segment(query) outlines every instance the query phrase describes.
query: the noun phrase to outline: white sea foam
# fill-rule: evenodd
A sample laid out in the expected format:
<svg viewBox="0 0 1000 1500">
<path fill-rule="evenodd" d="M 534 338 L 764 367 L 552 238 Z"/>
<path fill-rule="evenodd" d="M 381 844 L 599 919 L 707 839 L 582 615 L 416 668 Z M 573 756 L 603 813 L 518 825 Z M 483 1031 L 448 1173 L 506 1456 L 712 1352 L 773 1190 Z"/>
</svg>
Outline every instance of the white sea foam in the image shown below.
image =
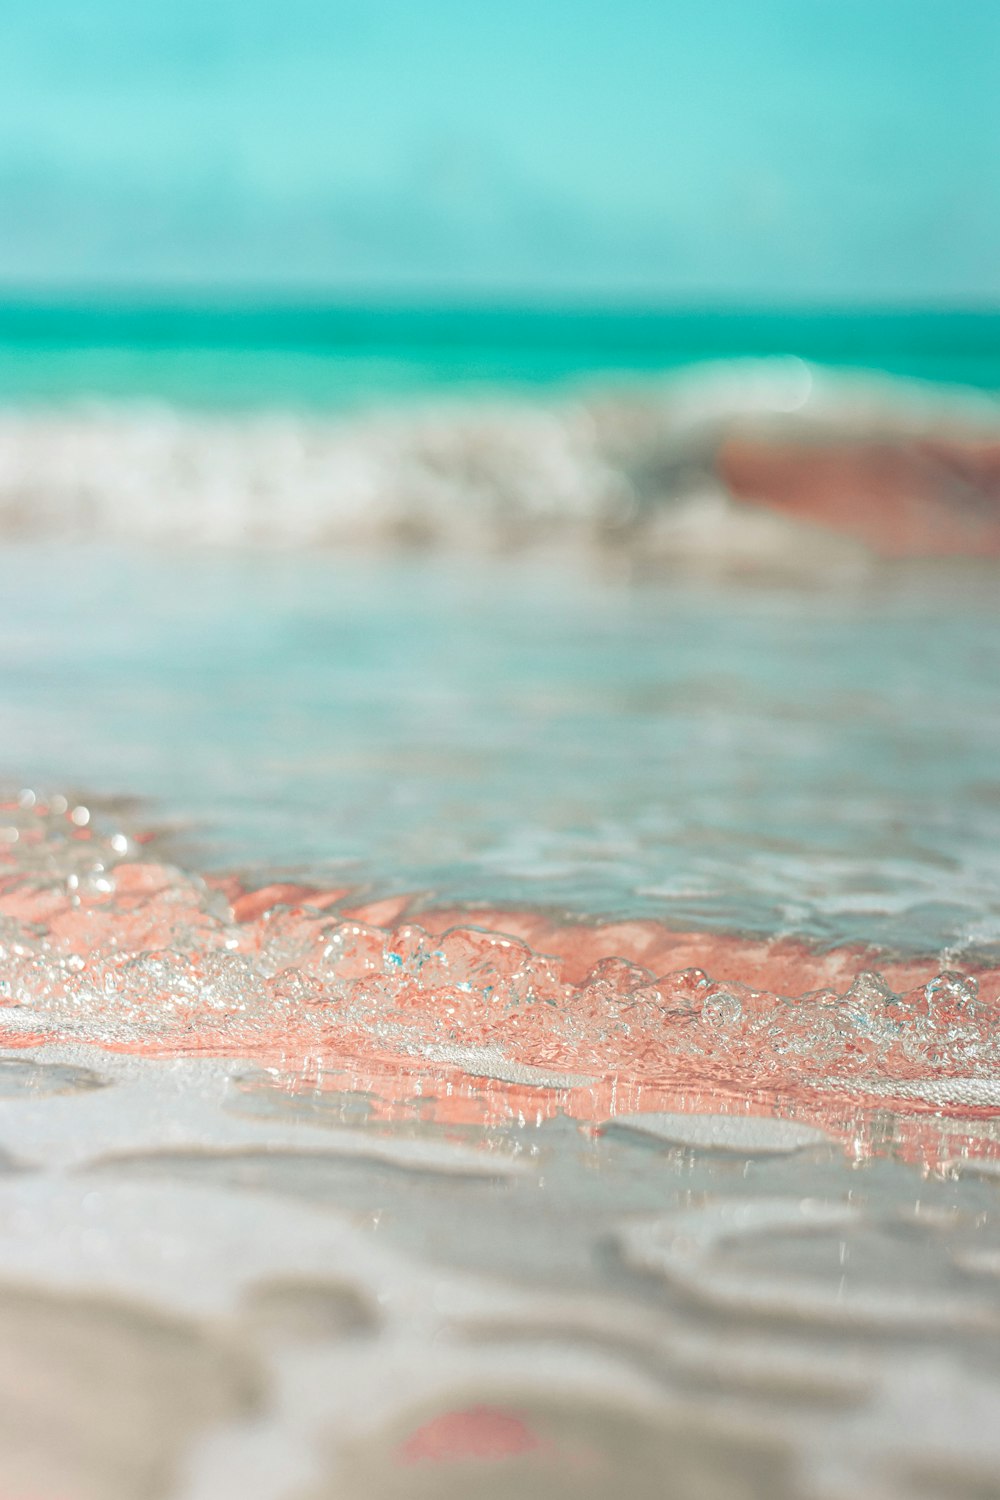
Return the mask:
<svg viewBox="0 0 1000 1500">
<path fill-rule="evenodd" d="M 79 403 L 48 407 L 11 406 L 0 412 L 0 535 L 134 540 L 192 545 L 293 547 L 406 544 L 499 548 L 572 541 L 605 549 L 617 542 L 684 556 L 707 552 L 725 536 L 737 551 L 769 550 L 784 533 L 782 522 L 736 512 L 715 476 L 714 459 L 721 436 L 735 427 L 859 435 L 887 433 L 904 440 L 935 425 L 979 436 L 1000 430 L 1000 408 L 991 398 L 970 393 L 949 396 L 920 385 L 821 374 L 795 359 L 708 366 L 671 383 L 557 399 L 470 401 L 327 415 L 261 410 L 238 413 L 186 410 L 146 403 Z"/>
</svg>

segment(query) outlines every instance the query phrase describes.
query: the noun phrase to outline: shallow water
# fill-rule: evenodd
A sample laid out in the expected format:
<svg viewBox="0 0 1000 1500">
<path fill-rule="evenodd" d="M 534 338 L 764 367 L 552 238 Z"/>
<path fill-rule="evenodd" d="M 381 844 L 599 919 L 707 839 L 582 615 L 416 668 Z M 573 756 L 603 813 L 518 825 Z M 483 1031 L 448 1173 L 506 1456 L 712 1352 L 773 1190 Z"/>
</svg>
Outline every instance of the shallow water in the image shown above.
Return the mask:
<svg viewBox="0 0 1000 1500">
<path fill-rule="evenodd" d="M 789 1132 L 778 1148 L 732 1117 L 686 1115 L 688 1143 L 638 1130 L 517 1117 L 486 1127 L 435 1124 L 417 1110 L 382 1123 L 357 1091 L 223 1062 L 126 1060 L 88 1048 L 79 1092 L 71 1088 L 76 1052 L 41 1048 L 35 1071 L 57 1066 L 55 1096 L 31 1088 L 0 1100 L 0 1129 L 21 1148 L 0 1187 L 6 1213 L 0 1237 L 0 1356 L 5 1392 L 0 1471 L 12 1493 L 211 1496 L 614 1494 L 669 1495 L 994 1495 L 1000 1311 L 995 1173 L 960 1165 L 928 1177 L 899 1155 L 893 1115 L 883 1114 L 874 1150 L 858 1159 L 818 1132 Z"/>
<path fill-rule="evenodd" d="M 286 440 L 250 417 L 218 439 L 181 422 L 167 447 L 199 544 L 169 533 L 170 501 L 141 420 L 107 412 L 56 416 L 52 512 L 91 540 L 7 542 L 0 602 L 4 796 L 0 832 L 0 1488 L 18 1496 L 272 1500 L 351 1496 L 845 1497 L 998 1495 L 1000 1388 L 1000 778 L 1000 638 L 993 568 L 980 559 L 880 564 L 813 532 L 766 531 L 722 556 L 702 547 L 645 570 L 634 546 L 567 546 L 565 529 L 498 556 L 477 545 L 299 547 L 270 496 L 285 551 L 207 546 L 197 496 L 227 492 L 234 452 Z M 9 532 L 20 464 L 51 437 L 18 413 L 1 477 Z M 83 452 L 102 453 L 116 482 L 86 520 Z M 492 500 L 523 481 L 521 412 Z M 465 436 L 441 463 L 450 485 Z"/>
<path fill-rule="evenodd" d="M 8 779 L 103 796 L 152 798 L 151 819 L 181 825 L 187 857 L 206 867 L 292 873 L 386 893 L 421 891 L 438 901 L 543 906 L 594 916 L 657 916 L 671 925 L 799 936 L 830 944 L 873 942 L 920 954 L 985 950 L 1000 940 L 1000 791 L 994 750 L 1000 727 L 1000 627 L 990 574 L 887 570 L 847 588 L 741 586 L 671 579 L 641 588 L 574 576 L 564 568 L 416 559 L 385 563 L 296 555 L 275 558 L 20 548 L 7 552 L 2 641 Z"/>
</svg>

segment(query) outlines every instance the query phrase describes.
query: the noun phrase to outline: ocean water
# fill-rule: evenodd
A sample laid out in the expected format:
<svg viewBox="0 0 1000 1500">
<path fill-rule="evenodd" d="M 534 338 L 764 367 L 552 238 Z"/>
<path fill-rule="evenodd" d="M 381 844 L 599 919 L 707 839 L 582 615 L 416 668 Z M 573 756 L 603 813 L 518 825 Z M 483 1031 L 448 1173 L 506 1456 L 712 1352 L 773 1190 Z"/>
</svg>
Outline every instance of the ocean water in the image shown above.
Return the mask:
<svg viewBox="0 0 1000 1500">
<path fill-rule="evenodd" d="M 419 891 L 443 903 L 526 905 L 602 918 L 657 917 L 675 927 L 799 937 L 827 946 L 873 943 L 904 953 L 1000 949 L 1000 789 L 994 752 L 1000 730 L 1000 629 L 992 577 L 909 572 L 830 588 L 681 579 L 632 583 L 575 575 L 559 562 L 410 557 L 355 561 L 310 554 L 185 555 L 20 544 L 9 549 L 2 653 L 9 781 L 147 801 L 151 823 L 171 826 L 179 849 L 200 868 L 350 885 L 378 897 Z"/>
<path fill-rule="evenodd" d="M 10 308 L 2 314 L 0 746 L 0 1380 L 0 1479 L 14 1495 L 233 1497 L 403 1496 L 962 1497 L 998 1494 L 1000 1067 L 1000 621 L 988 527 L 998 418 L 995 322 L 970 317 L 744 319 L 394 314 Z M 871 467 L 844 470 L 843 512 L 780 512 L 730 491 L 719 456 L 735 438 L 801 453 L 858 453 L 973 530 L 877 556 L 851 518 Z"/>
<path fill-rule="evenodd" d="M 595 311 L 584 308 L 366 306 L 299 302 L 263 306 L 252 301 L 111 299 L 97 295 L 54 303 L 26 298 L 0 305 L 0 396 L 14 403 L 94 397 L 157 398 L 188 406 L 355 407 L 379 400 L 425 400 L 430 393 L 538 392 L 576 382 L 627 385 L 713 362 L 797 357 L 821 366 L 995 392 L 1000 388 L 1000 315 L 982 310 L 753 311 L 692 308 L 666 312 L 626 306 Z"/>
</svg>

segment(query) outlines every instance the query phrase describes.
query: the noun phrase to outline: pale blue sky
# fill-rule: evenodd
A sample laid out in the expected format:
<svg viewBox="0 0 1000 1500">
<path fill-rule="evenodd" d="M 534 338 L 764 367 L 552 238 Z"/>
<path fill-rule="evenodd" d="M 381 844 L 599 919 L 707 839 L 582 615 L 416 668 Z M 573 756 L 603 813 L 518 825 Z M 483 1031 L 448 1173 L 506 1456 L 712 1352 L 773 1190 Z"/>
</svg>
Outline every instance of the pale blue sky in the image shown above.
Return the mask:
<svg viewBox="0 0 1000 1500">
<path fill-rule="evenodd" d="M 503 0 L 174 0 L 170 6 L 133 0 L 0 0 L 0 284 L 94 283 L 420 292 L 456 297 L 502 294 L 642 299 L 1000 301 L 1000 0 Z"/>
</svg>

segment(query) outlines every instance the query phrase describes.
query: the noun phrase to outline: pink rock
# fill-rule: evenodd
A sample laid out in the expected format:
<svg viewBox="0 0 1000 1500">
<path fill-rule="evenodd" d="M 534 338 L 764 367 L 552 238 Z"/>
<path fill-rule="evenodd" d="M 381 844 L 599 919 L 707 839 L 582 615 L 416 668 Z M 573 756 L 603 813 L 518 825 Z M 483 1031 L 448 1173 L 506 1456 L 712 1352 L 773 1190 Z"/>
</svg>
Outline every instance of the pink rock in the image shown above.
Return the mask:
<svg viewBox="0 0 1000 1500">
<path fill-rule="evenodd" d="M 854 537 L 875 554 L 887 558 L 946 556 L 1000 557 L 1000 444 L 945 437 L 915 441 L 903 438 L 861 441 L 820 442 L 734 435 L 724 440 L 717 457 L 718 474 L 736 501 L 761 506 L 796 521 L 822 526 Z"/>
<path fill-rule="evenodd" d="M 541 1440 L 516 1413 L 495 1406 L 478 1405 L 462 1410 L 446 1412 L 423 1424 L 396 1449 L 399 1462 L 410 1464 L 419 1462 L 494 1461 L 517 1456 L 542 1446 Z"/>
</svg>

